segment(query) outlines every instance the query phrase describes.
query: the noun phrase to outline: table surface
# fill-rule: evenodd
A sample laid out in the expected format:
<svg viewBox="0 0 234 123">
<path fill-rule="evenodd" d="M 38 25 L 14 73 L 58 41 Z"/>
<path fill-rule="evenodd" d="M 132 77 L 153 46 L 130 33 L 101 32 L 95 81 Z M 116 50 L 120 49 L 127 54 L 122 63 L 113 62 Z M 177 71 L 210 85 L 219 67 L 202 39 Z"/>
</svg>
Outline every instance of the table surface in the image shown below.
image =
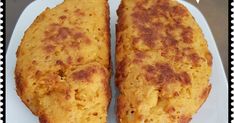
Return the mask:
<svg viewBox="0 0 234 123">
<path fill-rule="evenodd" d="M 217 45 L 219 50 L 220 55 L 223 63 L 226 74 L 227 76 L 228 70 L 228 0 L 200 0 L 199 4 L 196 3 L 196 0 L 186 0 L 196 6 L 204 15 L 206 18 L 213 34 Z M 26 6 L 32 2 L 34 0 L 6 0 L 6 41 L 5 43 L 7 49 L 9 42 L 9 41 L 16 23 L 20 15 Z"/>
</svg>

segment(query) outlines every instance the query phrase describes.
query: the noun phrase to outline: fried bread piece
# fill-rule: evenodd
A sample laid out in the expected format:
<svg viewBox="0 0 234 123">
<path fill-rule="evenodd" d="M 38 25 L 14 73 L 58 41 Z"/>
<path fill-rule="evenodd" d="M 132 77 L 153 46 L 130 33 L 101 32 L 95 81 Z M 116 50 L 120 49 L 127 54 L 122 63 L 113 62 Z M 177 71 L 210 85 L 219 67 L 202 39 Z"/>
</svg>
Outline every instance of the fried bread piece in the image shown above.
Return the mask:
<svg viewBox="0 0 234 123">
<path fill-rule="evenodd" d="M 122 0 L 121 4 L 117 12 L 118 16 L 117 33 L 116 62 L 117 66 L 116 71 L 116 83 L 119 89 L 120 93 L 117 104 L 117 113 L 119 123 L 188 123 L 207 98 L 211 88 L 209 81 L 210 73 L 211 75 L 212 57 L 208 49 L 207 43 L 201 30 L 192 16 L 186 8 L 175 0 Z"/>
<path fill-rule="evenodd" d="M 110 99 L 109 81 L 110 73 L 110 57 L 109 10 L 107 0 L 65 0 L 63 3 L 51 9 L 48 8 L 38 16 L 31 26 L 27 30 L 17 51 L 17 61 L 15 70 L 15 74 L 17 93 L 30 110 L 39 117 L 40 123 L 107 123 L 107 110 Z"/>
</svg>

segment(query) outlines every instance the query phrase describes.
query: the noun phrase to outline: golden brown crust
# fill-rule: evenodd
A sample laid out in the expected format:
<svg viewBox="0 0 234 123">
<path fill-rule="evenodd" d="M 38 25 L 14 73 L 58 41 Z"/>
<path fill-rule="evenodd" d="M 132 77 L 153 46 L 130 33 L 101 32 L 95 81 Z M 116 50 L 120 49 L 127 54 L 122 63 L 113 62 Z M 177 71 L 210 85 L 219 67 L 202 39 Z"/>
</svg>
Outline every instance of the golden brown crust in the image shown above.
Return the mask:
<svg viewBox="0 0 234 123">
<path fill-rule="evenodd" d="M 163 85 L 169 84 L 169 82 L 177 82 L 177 81 L 181 82 L 182 85 L 186 85 L 191 84 L 191 80 L 190 77 L 187 72 L 183 71 L 184 72 L 177 73 L 173 70 L 169 64 L 161 63 L 157 63 L 154 65 L 147 65 L 142 68 L 145 72 L 145 74 L 144 76 L 147 81 L 147 82 L 151 82 L 161 86 Z"/>
<path fill-rule="evenodd" d="M 120 93 L 117 104 L 117 111 L 118 121 L 121 123 L 141 123 L 139 122 L 156 123 L 164 122 L 171 123 L 188 123 L 204 102 L 208 96 L 211 87 L 208 81 L 211 73 L 212 57 L 208 49 L 207 44 L 201 31 L 194 19 L 187 9 L 176 1 L 172 0 L 122 0 L 117 13 L 119 18 L 116 30 L 117 35 L 116 40 L 116 85 L 118 86 Z"/>
<path fill-rule="evenodd" d="M 212 86 L 210 83 L 202 92 L 200 96 L 200 97 L 203 101 L 200 105 L 199 108 L 200 109 L 203 104 L 204 104 L 207 99 L 212 88 Z M 204 93 L 205 91 L 205 95 Z M 203 98 L 201 98 L 201 97 L 202 97 Z"/>
<path fill-rule="evenodd" d="M 189 116 L 181 116 L 180 119 L 179 123 L 189 123 L 190 122 L 192 118 Z"/>
<path fill-rule="evenodd" d="M 208 85 L 202 92 L 200 96 L 200 98 L 205 99 L 206 100 L 209 94 L 211 89 L 211 85 Z"/>
<path fill-rule="evenodd" d="M 41 115 L 40 117 L 39 115 L 39 119 L 40 123 L 49 123 L 48 119 L 45 115 Z"/>
<path fill-rule="evenodd" d="M 23 91 L 24 91 L 24 87 L 28 86 L 26 85 L 22 85 L 21 80 L 21 76 L 20 72 L 15 71 L 15 75 L 16 87 L 17 91 L 16 89 L 18 95 L 22 95 Z"/>
<path fill-rule="evenodd" d="M 109 63 L 108 70 L 110 75 L 108 76 L 110 77 L 105 80 L 109 82 L 110 82 L 111 78 L 112 70 L 111 53 L 111 40 L 110 35 L 111 37 L 110 30 L 110 12 L 109 7 L 108 0 L 105 0 L 105 8 L 106 6 L 105 12 L 106 16 L 105 14 L 106 21 L 105 19 L 106 23 L 106 27 L 105 27 L 107 35 L 108 42 L 107 43 L 107 47 L 109 48 L 108 52 L 109 60 L 108 58 Z M 108 83 L 104 85 L 106 92 L 107 98 L 108 96 L 108 103 L 109 101 L 108 106 L 109 108 L 111 97 L 111 91 L 110 84 Z"/>
<path fill-rule="evenodd" d="M 55 123 L 90 122 L 105 123 L 107 119 L 107 110 L 111 97 L 109 84 L 110 74 L 110 49 L 109 14 L 107 0 L 98 1 L 94 0 L 89 1 L 83 0 L 65 0 L 65 2 L 52 9 L 47 8 L 41 15 L 40 14 L 26 32 L 17 51 L 17 61 L 15 70 L 15 74 L 17 93 L 25 104 L 34 114 L 38 116 L 41 123 Z"/>
</svg>

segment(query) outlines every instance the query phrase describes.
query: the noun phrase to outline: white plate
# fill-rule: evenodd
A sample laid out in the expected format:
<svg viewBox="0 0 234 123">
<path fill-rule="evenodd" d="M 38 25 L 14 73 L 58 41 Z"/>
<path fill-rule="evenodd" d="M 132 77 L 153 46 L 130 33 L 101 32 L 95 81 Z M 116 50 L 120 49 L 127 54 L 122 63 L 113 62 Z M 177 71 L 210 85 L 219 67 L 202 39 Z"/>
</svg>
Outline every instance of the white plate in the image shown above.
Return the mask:
<svg viewBox="0 0 234 123">
<path fill-rule="evenodd" d="M 25 31 L 31 24 L 36 17 L 47 7 L 53 7 L 62 2 L 64 0 L 37 0 L 32 3 L 24 10 L 19 19 L 17 23 L 12 36 L 10 42 L 6 56 L 6 115 L 6 119 L 7 123 L 38 123 L 38 118 L 33 115 L 26 106 L 25 106 L 17 95 L 15 89 L 14 71 L 16 60 L 16 51 Z M 192 5 L 184 1 L 179 1 L 186 6 L 195 18 L 201 28 L 208 42 L 209 48 L 213 56 L 213 71 L 210 80 L 212 84 L 212 89 L 209 96 L 207 100 L 198 112 L 193 118 L 192 123 L 228 123 L 228 86 L 227 81 L 222 64 L 215 42 L 209 27 L 205 19 L 199 10 Z M 115 44 L 115 24 L 117 19 L 116 10 L 119 4 L 119 0 L 109 0 L 110 5 L 111 27 L 111 37 L 112 57 L 112 61 L 114 64 Z M 115 123 L 115 98 L 116 93 L 114 83 L 114 77 L 112 76 L 111 82 L 113 99 L 110 106 L 108 118 L 108 123 Z"/>
</svg>

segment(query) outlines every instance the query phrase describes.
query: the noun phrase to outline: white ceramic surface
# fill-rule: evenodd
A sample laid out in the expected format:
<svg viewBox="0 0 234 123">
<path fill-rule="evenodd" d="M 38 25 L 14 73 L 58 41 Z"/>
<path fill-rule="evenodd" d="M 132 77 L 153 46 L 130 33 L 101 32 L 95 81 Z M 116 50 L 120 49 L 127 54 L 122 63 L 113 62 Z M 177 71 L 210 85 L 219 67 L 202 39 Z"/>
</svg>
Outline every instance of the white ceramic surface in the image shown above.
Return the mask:
<svg viewBox="0 0 234 123">
<path fill-rule="evenodd" d="M 24 10 L 19 19 L 17 23 L 12 36 L 10 42 L 6 56 L 6 123 L 39 123 L 38 118 L 33 115 L 26 106 L 25 106 L 17 95 L 15 90 L 14 69 L 15 69 L 16 57 L 15 53 L 20 42 L 26 29 L 30 26 L 34 19 L 47 7 L 53 7 L 62 2 L 64 0 L 37 0 L 32 3 Z M 212 89 L 209 96 L 207 100 L 195 116 L 194 115 L 191 123 L 227 123 L 228 121 L 228 86 L 222 63 L 218 52 L 216 44 L 209 27 L 205 19 L 199 10 L 192 5 L 184 1 L 179 1 L 186 6 L 195 18 L 202 30 L 208 42 L 209 48 L 213 56 L 213 71 L 210 80 L 212 84 Z M 117 18 L 116 11 L 118 7 L 120 0 L 109 0 L 110 7 L 111 25 L 111 37 L 112 61 L 114 64 L 115 44 L 115 26 Z M 116 123 L 115 118 L 115 101 L 116 89 L 114 85 L 114 77 L 113 75 L 111 80 L 112 94 L 112 99 L 109 111 L 108 119 L 108 123 Z M 115 68 L 115 65 L 112 67 Z"/>
</svg>

